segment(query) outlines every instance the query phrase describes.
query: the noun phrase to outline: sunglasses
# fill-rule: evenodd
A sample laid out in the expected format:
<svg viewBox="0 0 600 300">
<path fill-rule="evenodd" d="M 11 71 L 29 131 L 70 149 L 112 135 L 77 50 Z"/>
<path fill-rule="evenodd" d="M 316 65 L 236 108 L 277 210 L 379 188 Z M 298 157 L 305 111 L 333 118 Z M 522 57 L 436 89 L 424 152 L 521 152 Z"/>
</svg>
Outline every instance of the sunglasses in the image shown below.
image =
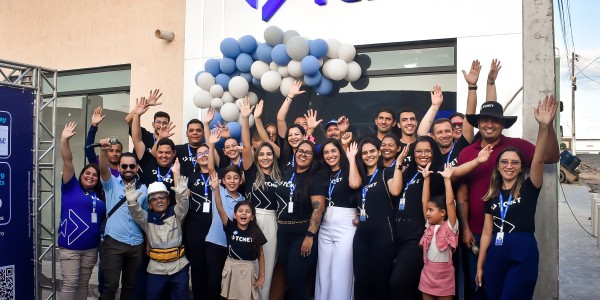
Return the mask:
<svg viewBox="0 0 600 300">
<path fill-rule="evenodd" d="M 135 170 L 136 164 L 121 164 L 121 168 L 124 170 L 128 169 L 128 168 L 133 170 L 134 168 Z"/>
<path fill-rule="evenodd" d="M 463 126 L 463 122 L 453 122 L 452 125 L 452 127 L 457 127 L 462 128 Z"/>
</svg>

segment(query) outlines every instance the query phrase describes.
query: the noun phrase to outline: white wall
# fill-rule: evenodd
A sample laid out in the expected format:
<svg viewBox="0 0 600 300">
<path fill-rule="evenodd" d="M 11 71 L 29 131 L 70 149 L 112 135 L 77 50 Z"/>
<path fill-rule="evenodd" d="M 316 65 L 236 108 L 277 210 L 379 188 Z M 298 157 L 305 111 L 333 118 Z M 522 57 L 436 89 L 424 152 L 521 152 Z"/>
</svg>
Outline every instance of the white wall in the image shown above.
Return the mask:
<svg viewBox="0 0 600 300">
<path fill-rule="evenodd" d="M 266 0 L 259 1 L 259 8 L 255 10 L 248 5 L 245 0 L 200 1 L 188 0 L 186 7 L 186 34 L 184 74 L 184 120 L 190 115 L 198 116 L 198 111 L 192 104 L 193 93 L 198 89 L 194 82 L 194 75 L 203 68 L 205 59 L 222 56 L 219 50 L 220 41 L 226 37 L 238 38 L 244 35 L 252 35 L 262 42 L 264 29 L 273 24 L 285 30 L 296 30 L 303 36 L 310 38 L 334 38 L 346 43 L 358 45 L 451 38 L 457 38 L 457 86 L 447 90 L 456 90 L 458 109 L 463 111 L 466 104 L 466 84 L 463 80 L 461 70 L 469 68 L 473 59 L 480 59 L 484 67 L 480 76 L 479 103 L 484 101 L 487 72 L 492 58 L 499 58 L 502 62 L 502 69 L 497 82 L 499 101 L 504 104 L 522 85 L 522 13 L 521 1 L 476 1 L 470 0 L 438 1 L 365 0 L 355 3 L 346 3 L 340 0 L 329 0 L 326 6 L 318 6 L 312 1 L 286 1 L 268 23 L 261 20 L 261 8 Z M 506 113 L 520 116 L 521 100 L 519 95 Z M 522 127 L 519 121 L 507 134 L 521 136 Z"/>
</svg>

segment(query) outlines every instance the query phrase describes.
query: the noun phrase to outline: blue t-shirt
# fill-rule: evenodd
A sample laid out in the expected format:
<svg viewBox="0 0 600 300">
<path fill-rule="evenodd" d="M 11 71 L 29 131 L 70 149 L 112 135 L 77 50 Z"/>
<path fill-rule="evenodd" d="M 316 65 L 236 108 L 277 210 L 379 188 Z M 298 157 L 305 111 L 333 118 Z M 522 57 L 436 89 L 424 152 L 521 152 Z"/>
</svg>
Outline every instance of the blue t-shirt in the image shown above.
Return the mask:
<svg viewBox="0 0 600 300">
<path fill-rule="evenodd" d="M 104 202 L 98 198 L 94 192 L 89 192 L 82 189 L 77 178 L 74 175 L 66 184 L 62 183 L 61 190 L 62 194 L 61 199 L 61 211 L 59 229 L 58 246 L 64 248 L 74 250 L 86 250 L 96 248 L 100 241 L 100 226 L 104 220 L 106 213 L 106 207 Z M 91 219 L 93 214 L 95 214 L 95 220 Z"/>
<path fill-rule="evenodd" d="M 222 221 L 216 207 L 216 202 L 214 199 L 215 196 L 213 192 L 212 197 L 212 222 L 205 241 L 225 247 L 227 247 L 227 240 L 225 231 L 223 225 Z M 219 185 L 221 198 L 223 207 L 231 221 L 233 218 L 235 205 L 239 202 L 244 201 L 245 197 L 241 194 L 236 198 L 231 197 L 227 191 L 223 186 Z"/>
</svg>

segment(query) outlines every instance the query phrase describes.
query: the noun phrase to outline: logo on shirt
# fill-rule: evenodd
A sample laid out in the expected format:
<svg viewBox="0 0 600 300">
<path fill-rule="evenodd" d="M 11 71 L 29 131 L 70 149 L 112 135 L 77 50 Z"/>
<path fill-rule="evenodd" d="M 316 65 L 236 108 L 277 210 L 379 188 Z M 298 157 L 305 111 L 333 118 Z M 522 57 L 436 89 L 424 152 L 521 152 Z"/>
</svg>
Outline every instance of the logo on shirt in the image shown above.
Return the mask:
<svg viewBox="0 0 600 300">
<path fill-rule="evenodd" d="M 237 231 L 233 233 L 235 234 L 231 236 L 231 240 L 234 241 L 242 242 L 247 243 L 252 243 L 252 241 L 253 241 L 251 237 L 245 237 L 237 236 Z"/>
<path fill-rule="evenodd" d="M 367 185 L 363 188 L 368 189 L 369 189 L 376 186 L 377 182 L 373 182 L 375 183 L 372 183 L 368 185 Z"/>
<path fill-rule="evenodd" d="M 521 197 L 519 197 L 511 201 L 505 201 L 503 204 L 504 207 L 507 207 L 509 205 L 519 204 L 521 200 Z M 494 210 L 499 207 L 499 203 L 494 203 L 496 204 L 492 204 L 491 209 Z"/>
</svg>

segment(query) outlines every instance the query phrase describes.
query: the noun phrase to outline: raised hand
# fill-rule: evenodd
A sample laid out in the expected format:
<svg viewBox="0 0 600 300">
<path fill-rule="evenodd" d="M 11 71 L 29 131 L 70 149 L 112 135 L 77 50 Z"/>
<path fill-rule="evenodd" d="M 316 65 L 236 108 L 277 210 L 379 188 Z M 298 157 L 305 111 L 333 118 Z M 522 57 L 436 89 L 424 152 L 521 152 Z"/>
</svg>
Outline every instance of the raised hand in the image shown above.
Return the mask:
<svg viewBox="0 0 600 300">
<path fill-rule="evenodd" d="M 261 118 L 263 111 L 264 101 L 261 99 L 257 105 L 255 106 L 254 113 L 254 118 Z"/>
<path fill-rule="evenodd" d="M 344 132 L 341 137 L 341 141 L 343 145 L 349 145 L 352 140 L 353 136 L 352 132 Z"/>
<path fill-rule="evenodd" d="M 467 74 L 465 70 L 462 70 L 463 75 L 466 81 L 469 85 L 476 85 L 478 81 L 479 76 L 481 69 L 481 65 L 479 61 L 480 60 L 474 60 L 472 63 L 471 68 L 468 74 Z"/>
<path fill-rule="evenodd" d="M 436 106 L 438 107 L 442 105 L 443 101 L 443 96 L 441 88 L 439 85 L 435 85 L 433 91 L 430 92 L 431 96 L 431 100 L 432 106 Z"/>
<path fill-rule="evenodd" d="M 163 95 L 161 94 L 159 89 L 154 89 L 156 90 L 151 90 L 147 99 L 147 105 L 150 106 L 155 106 L 163 104 L 161 103 L 163 102 L 158 102 L 158 99 Z"/>
<path fill-rule="evenodd" d="M 341 116 L 338 118 L 338 122 L 337 125 L 340 132 L 347 132 L 349 129 L 350 123 L 349 119 L 345 116 Z"/>
<path fill-rule="evenodd" d="M 147 111 L 149 107 L 145 98 L 146 97 L 143 97 L 139 99 L 136 99 L 136 105 L 134 109 L 134 111 L 136 114 L 141 116 L 143 114 Z"/>
<path fill-rule="evenodd" d="M 493 152 L 493 148 L 492 145 L 488 144 L 479 152 L 477 158 L 477 162 L 481 164 L 486 162 L 489 158 L 492 152 Z"/>
<path fill-rule="evenodd" d="M 305 91 L 301 90 L 300 89 L 302 85 L 302 81 L 296 80 L 291 86 L 288 95 L 288 97 L 292 99 L 297 95 L 305 93 Z"/>
<path fill-rule="evenodd" d="M 220 136 L 223 138 L 227 138 L 231 137 L 231 134 L 228 127 L 223 124 L 222 125 L 219 121 L 217 124 L 217 125 L 220 130 Z"/>
<path fill-rule="evenodd" d="M 126 184 L 123 190 L 125 194 L 125 196 L 128 202 L 137 202 L 138 198 L 140 197 L 142 193 L 136 190 L 135 181 L 127 184 Z"/>
<path fill-rule="evenodd" d="M 554 120 L 556 113 L 557 106 L 556 101 L 554 95 L 548 95 L 542 100 L 538 101 L 538 106 L 535 108 L 534 113 L 536 121 L 541 125 L 550 126 Z"/>
<path fill-rule="evenodd" d="M 487 82 L 488 80 L 488 84 L 494 84 L 494 83 L 501 68 L 501 62 L 497 59 L 493 59 L 491 65 L 490 71 L 489 72 Z"/>
<path fill-rule="evenodd" d="M 410 143 L 409 143 L 402 149 L 397 159 L 396 164 L 398 166 L 402 165 L 403 161 L 405 160 L 408 155 L 409 149 L 410 147 Z"/>
<path fill-rule="evenodd" d="M 171 169 L 174 175 L 175 174 L 180 174 L 180 163 L 178 159 L 179 158 L 176 158 L 171 168 Z"/>
<path fill-rule="evenodd" d="M 214 172 L 214 173 L 210 175 L 210 186 L 211 186 L 213 190 L 219 188 L 219 178 L 217 172 Z"/>
<path fill-rule="evenodd" d="M 101 107 L 97 107 L 94 111 L 91 118 L 91 124 L 96 127 L 98 126 L 98 124 L 102 122 L 102 120 L 107 116 L 103 115 L 103 108 Z"/>
<path fill-rule="evenodd" d="M 304 116 L 305 117 L 307 121 L 307 125 L 309 129 L 314 129 L 323 121 L 322 119 L 318 120 L 317 119 L 317 111 L 310 108 Z"/>
<path fill-rule="evenodd" d="M 168 126 L 161 126 L 161 128 L 157 131 L 158 137 L 158 139 L 167 138 L 169 138 L 175 134 L 173 131 L 176 126 L 172 121 L 170 121 Z"/>
<path fill-rule="evenodd" d="M 438 171 L 438 173 L 442 175 L 442 177 L 449 179 L 450 179 L 452 174 L 454 170 L 454 168 L 451 163 L 446 163 L 444 166 L 444 170 L 442 171 Z M 429 167 L 429 163 L 428 166 L 426 167 Z"/>
<path fill-rule="evenodd" d="M 210 123 L 213 119 L 215 115 L 215 109 L 213 107 L 209 107 L 205 116 L 205 123 Z"/>
<path fill-rule="evenodd" d="M 74 122 L 68 122 L 65 126 L 63 131 L 61 135 L 61 138 L 68 140 L 72 137 L 77 133 L 75 129 L 76 129 L 77 124 Z"/>
<path fill-rule="evenodd" d="M 102 138 L 104 139 L 100 139 L 98 142 L 100 145 L 101 150 L 108 150 L 112 146 L 111 139 L 109 138 Z"/>
<path fill-rule="evenodd" d="M 248 97 L 246 95 L 243 100 L 240 108 L 240 112 L 242 116 L 242 118 L 249 118 L 250 114 L 251 115 L 253 107 L 250 106 L 250 101 Z"/>
<path fill-rule="evenodd" d="M 434 173 L 433 172 L 429 170 L 431 163 L 430 161 L 425 167 L 418 167 L 418 172 L 420 172 L 423 176 L 423 178 L 428 178 L 430 174 Z"/>
<path fill-rule="evenodd" d="M 210 144 L 215 144 L 220 141 L 221 135 L 221 129 L 219 128 L 215 128 L 211 130 L 209 138 L 207 142 Z"/>
<path fill-rule="evenodd" d="M 176 186 L 172 186 L 171 188 L 175 193 L 180 195 L 185 194 L 188 188 L 188 178 L 185 176 L 179 176 Z"/>
<path fill-rule="evenodd" d="M 354 160 L 358 152 L 358 146 L 356 142 L 352 142 L 346 150 L 346 154 L 349 160 Z"/>
</svg>

